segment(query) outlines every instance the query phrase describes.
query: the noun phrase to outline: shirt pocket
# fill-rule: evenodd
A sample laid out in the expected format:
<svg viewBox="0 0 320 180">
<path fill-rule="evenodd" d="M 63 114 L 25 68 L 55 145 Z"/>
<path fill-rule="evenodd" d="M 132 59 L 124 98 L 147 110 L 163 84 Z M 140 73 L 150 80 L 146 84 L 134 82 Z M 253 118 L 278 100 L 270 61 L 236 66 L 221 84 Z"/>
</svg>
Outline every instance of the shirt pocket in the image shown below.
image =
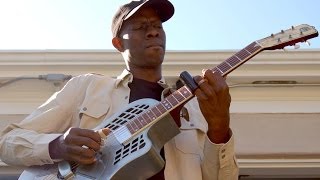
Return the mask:
<svg viewBox="0 0 320 180">
<path fill-rule="evenodd" d="M 189 154 L 200 155 L 201 149 L 199 145 L 199 138 L 198 140 L 199 134 L 198 129 L 194 128 L 196 129 L 191 129 L 181 130 L 181 131 L 174 139 L 175 145 L 178 151 L 179 151 L 185 154 Z"/>
<path fill-rule="evenodd" d="M 96 102 L 88 101 L 86 102 L 85 102 L 79 107 L 81 108 L 79 112 L 80 124 L 80 128 L 85 128 L 92 129 L 99 125 L 104 119 L 110 111 L 110 104 L 106 102 L 102 102 L 94 101 Z"/>
</svg>

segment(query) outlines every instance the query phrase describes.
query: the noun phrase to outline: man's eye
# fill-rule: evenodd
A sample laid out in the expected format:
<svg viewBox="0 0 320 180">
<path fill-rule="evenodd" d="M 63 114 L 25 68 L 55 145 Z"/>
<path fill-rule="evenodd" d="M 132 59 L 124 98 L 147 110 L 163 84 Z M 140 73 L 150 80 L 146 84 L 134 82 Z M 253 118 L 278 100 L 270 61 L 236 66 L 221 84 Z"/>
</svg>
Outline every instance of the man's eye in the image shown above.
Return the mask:
<svg viewBox="0 0 320 180">
<path fill-rule="evenodd" d="M 158 23 L 152 24 L 142 23 L 144 24 L 135 24 L 132 26 L 132 30 L 145 30 L 151 26 L 154 28 L 162 29 L 163 28 L 162 23 Z"/>
<path fill-rule="evenodd" d="M 134 30 L 140 30 L 145 28 L 145 25 L 141 24 L 136 24 L 138 25 L 133 25 L 132 28 Z"/>
</svg>

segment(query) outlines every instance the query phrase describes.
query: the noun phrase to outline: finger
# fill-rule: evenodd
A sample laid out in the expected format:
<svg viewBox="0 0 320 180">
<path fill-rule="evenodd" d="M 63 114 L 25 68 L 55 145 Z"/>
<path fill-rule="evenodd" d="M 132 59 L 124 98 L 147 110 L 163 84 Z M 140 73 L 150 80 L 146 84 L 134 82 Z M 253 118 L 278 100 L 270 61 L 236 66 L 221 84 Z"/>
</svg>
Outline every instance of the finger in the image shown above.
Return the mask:
<svg viewBox="0 0 320 180">
<path fill-rule="evenodd" d="M 200 76 L 194 76 L 193 78 L 196 83 L 197 83 L 199 87 L 208 80 L 206 80 L 206 79 Z"/>
<path fill-rule="evenodd" d="M 223 91 L 228 89 L 228 86 L 224 77 L 222 77 L 220 73 L 217 73 L 210 70 L 206 70 L 204 74 L 204 76 L 207 80 L 208 78 L 208 82 L 215 91 L 217 93 L 223 92 Z"/>
<path fill-rule="evenodd" d="M 73 155 L 69 155 L 66 159 L 65 157 L 66 160 L 75 162 L 79 164 L 91 164 L 95 162 L 96 162 L 96 158 L 95 156 L 91 157 L 82 156 L 77 154 L 71 154 Z"/>
<path fill-rule="evenodd" d="M 92 164 L 98 160 L 94 157 L 92 158 L 87 158 L 82 156 L 79 158 L 79 162 L 77 163 L 87 165 Z"/>
<path fill-rule="evenodd" d="M 101 139 L 100 135 L 95 132 L 94 130 L 86 129 L 79 129 L 81 130 L 77 132 L 79 136 L 81 136 L 89 138 L 98 143 L 100 143 Z"/>
<path fill-rule="evenodd" d="M 79 147 L 85 146 L 89 148 L 95 150 L 93 151 L 98 151 L 100 149 L 101 141 L 101 137 L 99 143 L 91 139 L 91 138 L 79 136 L 68 136 L 66 139 L 66 143 L 68 144 L 75 145 Z"/>
<path fill-rule="evenodd" d="M 108 134 L 112 131 L 108 128 L 103 128 L 101 129 L 97 131 L 96 131 L 102 139 L 106 139 Z"/>
<path fill-rule="evenodd" d="M 194 79 L 198 85 L 201 91 L 202 92 L 197 91 L 195 92 L 198 97 L 199 98 L 205 100 L 209 99 L 210 98 L 215 98 L 215 94 L 214 91 L 210 85 L 209 85 L 207 80 L 205 79 L 207 78 L 203 78 L 199 76 L 195 77 L 194 78 Z"/>
<path fill-rule="evenodd" d="M 66 154 L 69 155 L 73 154 L 74 155 L 79 155 L 89 157 L 93 157 L 95 154 L 95 152 L 91 149 L 85 146 L 80 146 L 70 145 L 66 147 Z"/>
</svg>

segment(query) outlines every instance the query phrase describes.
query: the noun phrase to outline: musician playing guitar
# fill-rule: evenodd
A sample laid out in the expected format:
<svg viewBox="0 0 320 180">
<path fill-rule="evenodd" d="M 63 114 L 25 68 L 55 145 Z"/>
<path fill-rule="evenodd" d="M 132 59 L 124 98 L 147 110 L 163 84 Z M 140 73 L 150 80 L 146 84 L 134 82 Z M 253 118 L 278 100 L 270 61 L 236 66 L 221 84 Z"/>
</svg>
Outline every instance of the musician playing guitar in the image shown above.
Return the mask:
<svg viewBox="0 0 320 180">
<path fill-rule="evenodd" d="M 62 90 L 55 94 L 20 123 L 12 124 L 6 128 L 1 137 L 1 144 L 0 149 L 1 159 L 6 163 L 12 165 L 35 166 L 58 163 L 64 161 L 75 163 L 80 167 L 89 167 L 99 161 L 97 154 L 101 153 L 101 149 L 105 141 L 112 137 L 107 136 L 118 129 L 110 125 L 95 129 L 102 121 L 111 117 L 129 103 L 145 98 L 150 98 L 159 101 L 175 91 L 167 85 L 162 75 L 162 64 L 164 59 L 166 43 L 166 36 L 162 24 L 173 16 L 174 8 L 170 1 L 164 0 L 150 0 L 148 1 L 133 1 L 120 7 L 113 18 L 112 29 L 113 37 L 112 42 L 114 46 L 122 55 L 127 68 L 116 78 L 106 77 L 101 75 L 89 74 L 80 75 L 71 79 Z M 229 126 L 230 117 L 229 110 L 231 99 L 228 87 L 224 79 L 220 73 L 209 70 L 203 70 L 202 75 L 192 78 L 197 87 L 193 89 L 196 97 L 176 107 L 169 113 L 174 126 L 177 126 L 180 132 L 165 143 L 163 147 L 158 148 L 160 156 L 165 160 L 165 166 L 154 172 L 145 171 L 145 175 L 139 171 L 127 170 L 132 179 L 160 179 L 189 180 L 238 179 L 238 168 L 235 158 L 233 134 Z M 167 128 L 155 130 L 158 126 L 150 127 L 150 131 L 158 131 L 158 137 L 164 136 L 171 131 Z M 111 123 L 115 123 L 124 115 L 120 113 Z M 122 144 L 126 144 L 127 140 L 122 143 L 120 137 L 114 136 Z M 134 166 L 150 167 L 141 163 Z M 123 157 L 120 161 L 132 162 Z M 73 169 L 76 178 L 77 168 Z M 131 127 L 140 125 L 136 123 Z M 108 150 L 107 144 L 104 149 Z M 81 174 L 86 177 L 92 176 Z M 169 106 L 164 103 L 165 108 Z M 118 160 L 112 163 L 117 164 Z M 154 146 L 158 145 L 154 141 Z"/>
</svg>

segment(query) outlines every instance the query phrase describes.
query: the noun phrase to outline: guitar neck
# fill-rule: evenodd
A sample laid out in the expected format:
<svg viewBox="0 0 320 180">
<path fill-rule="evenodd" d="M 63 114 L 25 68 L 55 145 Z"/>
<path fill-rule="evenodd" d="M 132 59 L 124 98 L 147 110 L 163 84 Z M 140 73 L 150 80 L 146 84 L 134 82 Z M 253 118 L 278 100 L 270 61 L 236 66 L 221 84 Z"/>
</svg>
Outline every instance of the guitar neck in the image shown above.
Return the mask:
<svg viewBox="0 0 320 180">
<path fill-rule="evenodd" d="M 174 92 L 166 97 L 165 99 L 158 103 L 154 106 L 141 113 L 141 114 L 130 121 L 126 124 L 125 125 L 132 135 L 132 136 L 142 131 L 148 127 L 155 123 L 166 115 L 175 108 L 180 105 L 189 100 L 194 96 L 191 91 L 187 86 L 183 86 L 183 87 Z"/>
<path fill-rule="evenodd" d="M 257 54 L 263 50 L 263 49 L 257 42 L 253 42 L 229 58 L 212 69 L 214 72 L 218 72 L 219 73 L 223 76 L 225 76 L 247 61 Z"/>
<path fill-rule="evenodd" d="M 194 97 L 194 95 L 190 89 L 185 85 L 168 96 L 163 100 L 154 106 L 144 112 L 125 125 L 132 135 L 134 135 L 142 131 L 146 128 L 150 126 L 169 113 L 170 111 Z M 257 54 L 262 51 L 262 47 L 256 42 L 254 42 L 249 45 L 226 60 L 217 66 L 212 69 L 214 71 L 219 73 L 223 76 L 225 76 Z"/>
</svg>

